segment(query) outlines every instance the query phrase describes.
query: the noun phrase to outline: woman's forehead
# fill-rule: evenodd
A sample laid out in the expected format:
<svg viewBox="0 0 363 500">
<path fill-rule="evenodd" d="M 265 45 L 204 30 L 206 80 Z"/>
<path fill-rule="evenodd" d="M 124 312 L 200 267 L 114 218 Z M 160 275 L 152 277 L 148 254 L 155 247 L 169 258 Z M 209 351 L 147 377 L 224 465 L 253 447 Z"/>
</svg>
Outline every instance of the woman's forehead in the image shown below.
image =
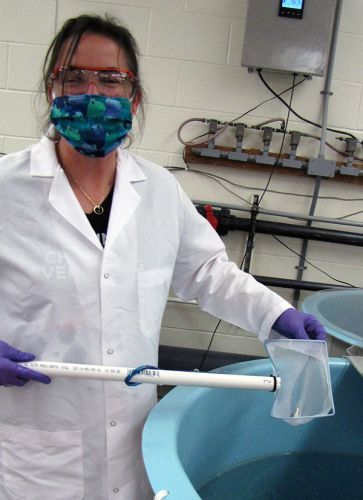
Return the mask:
<svg viewBox="0 0 363 500">
<path fill-rule="evenodd" d="M 123 48 L 119 46 L 115 40 L 104 35 L 90 33 L 86 33 L 82 35 L 70 61 L 68 59 L 68 55 L 71 44 L 71 40 L 67 40 L 63 46 L 57 62 L 57 66 L 70 65 L 80 67 L 108 68 L 113 68 L 117 67 L 123 69 L 128 69 L 126 54 Z"/>
</svg>

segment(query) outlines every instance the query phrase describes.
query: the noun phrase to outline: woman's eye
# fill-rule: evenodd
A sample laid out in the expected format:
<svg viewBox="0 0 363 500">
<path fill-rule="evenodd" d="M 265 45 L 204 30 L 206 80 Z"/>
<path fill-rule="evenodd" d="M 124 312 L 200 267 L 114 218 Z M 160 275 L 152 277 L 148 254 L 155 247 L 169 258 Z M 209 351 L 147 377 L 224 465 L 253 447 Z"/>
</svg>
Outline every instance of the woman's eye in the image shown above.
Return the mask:
<svg viewBox="0 0 363 500">
<path fill-rule="evenodd" d="M 107 84 L 120 84 L 120 79 L 114 76 L 110 75 L 100 75 L 100 82 Z"/>
<path fill-rule="evenodd" d="M 67 73 L 65 76 L 64 82 L 69 84 L 72 83 L 82 83 L 84 80 L 84 76 L 81 74 Z"/>
<path fill-rule="evenodd" d="M 105 79 L 101 79 L 102 83 L 113 84 L 117 84 L 121 83 L 117 80 L 111 78 L 107 78 Z"/>
</svg>

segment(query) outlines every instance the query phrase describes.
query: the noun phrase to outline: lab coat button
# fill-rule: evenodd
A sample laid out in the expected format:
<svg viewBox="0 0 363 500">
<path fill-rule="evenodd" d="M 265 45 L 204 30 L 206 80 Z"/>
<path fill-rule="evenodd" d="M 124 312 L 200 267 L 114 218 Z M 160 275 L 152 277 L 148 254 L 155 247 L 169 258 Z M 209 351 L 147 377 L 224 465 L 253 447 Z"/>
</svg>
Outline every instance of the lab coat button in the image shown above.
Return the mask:
<svg viewBox="0 0 363 500">
<path fill-rule="evenodd" d="M 107 354 L 111 355 L 111 353 L 112 355 L 114 351 L 112 349 L 108 349 L 107 352 Z"/>
<path fill-rule="evenodd" d="M 109 277 L 109 273 L 105 273 L 104 276 L 105 279 L 108 279 Z"/>
<path fill-rule="evenodd" d="M 111 421 L 110 424 L 112 426 L 116 426 L 117 422 L 116 424 L 116 421 Z"/>
<path fill-rule="evenodd" d="M 119 492 L 119 488 L 115 487 L 113 490 L 114 493 L 118 493 Z"/>
</svg>

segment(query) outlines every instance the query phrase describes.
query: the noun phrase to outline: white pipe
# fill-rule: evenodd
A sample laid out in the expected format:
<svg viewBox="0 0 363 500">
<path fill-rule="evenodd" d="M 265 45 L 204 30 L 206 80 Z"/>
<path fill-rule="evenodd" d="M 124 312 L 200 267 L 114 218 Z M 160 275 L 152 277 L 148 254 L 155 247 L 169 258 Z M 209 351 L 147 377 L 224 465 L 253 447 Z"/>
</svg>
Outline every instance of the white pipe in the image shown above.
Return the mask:
<svg viewBox="0 0 363 500">
<path fill-rule="evenodd" d="M 166 490 L 161 490 L 154 496 L 154 500 L 164 500 L 169 494 L 170 493 Z"/>
<path fill-rule="evenodd" d="M 196 386 L 216 388 L 228 388 L 243 389 L 262 390 L 272 392 L 279 389 L 281 384 L 280 378 L 271 376 L 266 377 L 262 376 L 239 375 L 227 374 L 174 371 L 166 370 L 161 370 L 157 368 L 148 368 L 135 375 L 132 378 L 132 382 L 147 383 L 151 383 L 161 385 L 173 385 Z M 101 365 L 92 365 L 45 361 L 39 360 L 20 364 L 49 376 L 60 376 L 106 380 L 123 381 L 133 370 L 132 368 Z"/>
</svg>

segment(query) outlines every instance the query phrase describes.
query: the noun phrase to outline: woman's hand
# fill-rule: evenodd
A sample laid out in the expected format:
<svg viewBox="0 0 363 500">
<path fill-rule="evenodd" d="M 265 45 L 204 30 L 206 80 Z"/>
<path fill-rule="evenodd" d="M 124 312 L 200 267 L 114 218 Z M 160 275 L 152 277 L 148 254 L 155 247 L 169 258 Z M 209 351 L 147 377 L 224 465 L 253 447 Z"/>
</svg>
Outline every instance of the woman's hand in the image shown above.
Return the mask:
<svg viewBox="0 0 363 500">
<path fill-rule="evenodd" d="M 5 386 L 23 386 L 31 379 L 45 384 L 49 384 L 51 380 L 48 376 L 40 373 L 18 364 L 18 362 L 26 362 L 34 360 L 35 356 L 32 354 L 20 351 L 3 341 L 0 341 L 0 385 Z"/>
<path fill-rule="evenodd" d="M 273 324 L 272 329 L 284 336 L 290 339 L 303 339 L 322 340 L 326 340 L 326 332 L 323 326 L 313 315 L 300 312 L 293 308 L 289 308 L 282 313 Z"/>
</svg>

